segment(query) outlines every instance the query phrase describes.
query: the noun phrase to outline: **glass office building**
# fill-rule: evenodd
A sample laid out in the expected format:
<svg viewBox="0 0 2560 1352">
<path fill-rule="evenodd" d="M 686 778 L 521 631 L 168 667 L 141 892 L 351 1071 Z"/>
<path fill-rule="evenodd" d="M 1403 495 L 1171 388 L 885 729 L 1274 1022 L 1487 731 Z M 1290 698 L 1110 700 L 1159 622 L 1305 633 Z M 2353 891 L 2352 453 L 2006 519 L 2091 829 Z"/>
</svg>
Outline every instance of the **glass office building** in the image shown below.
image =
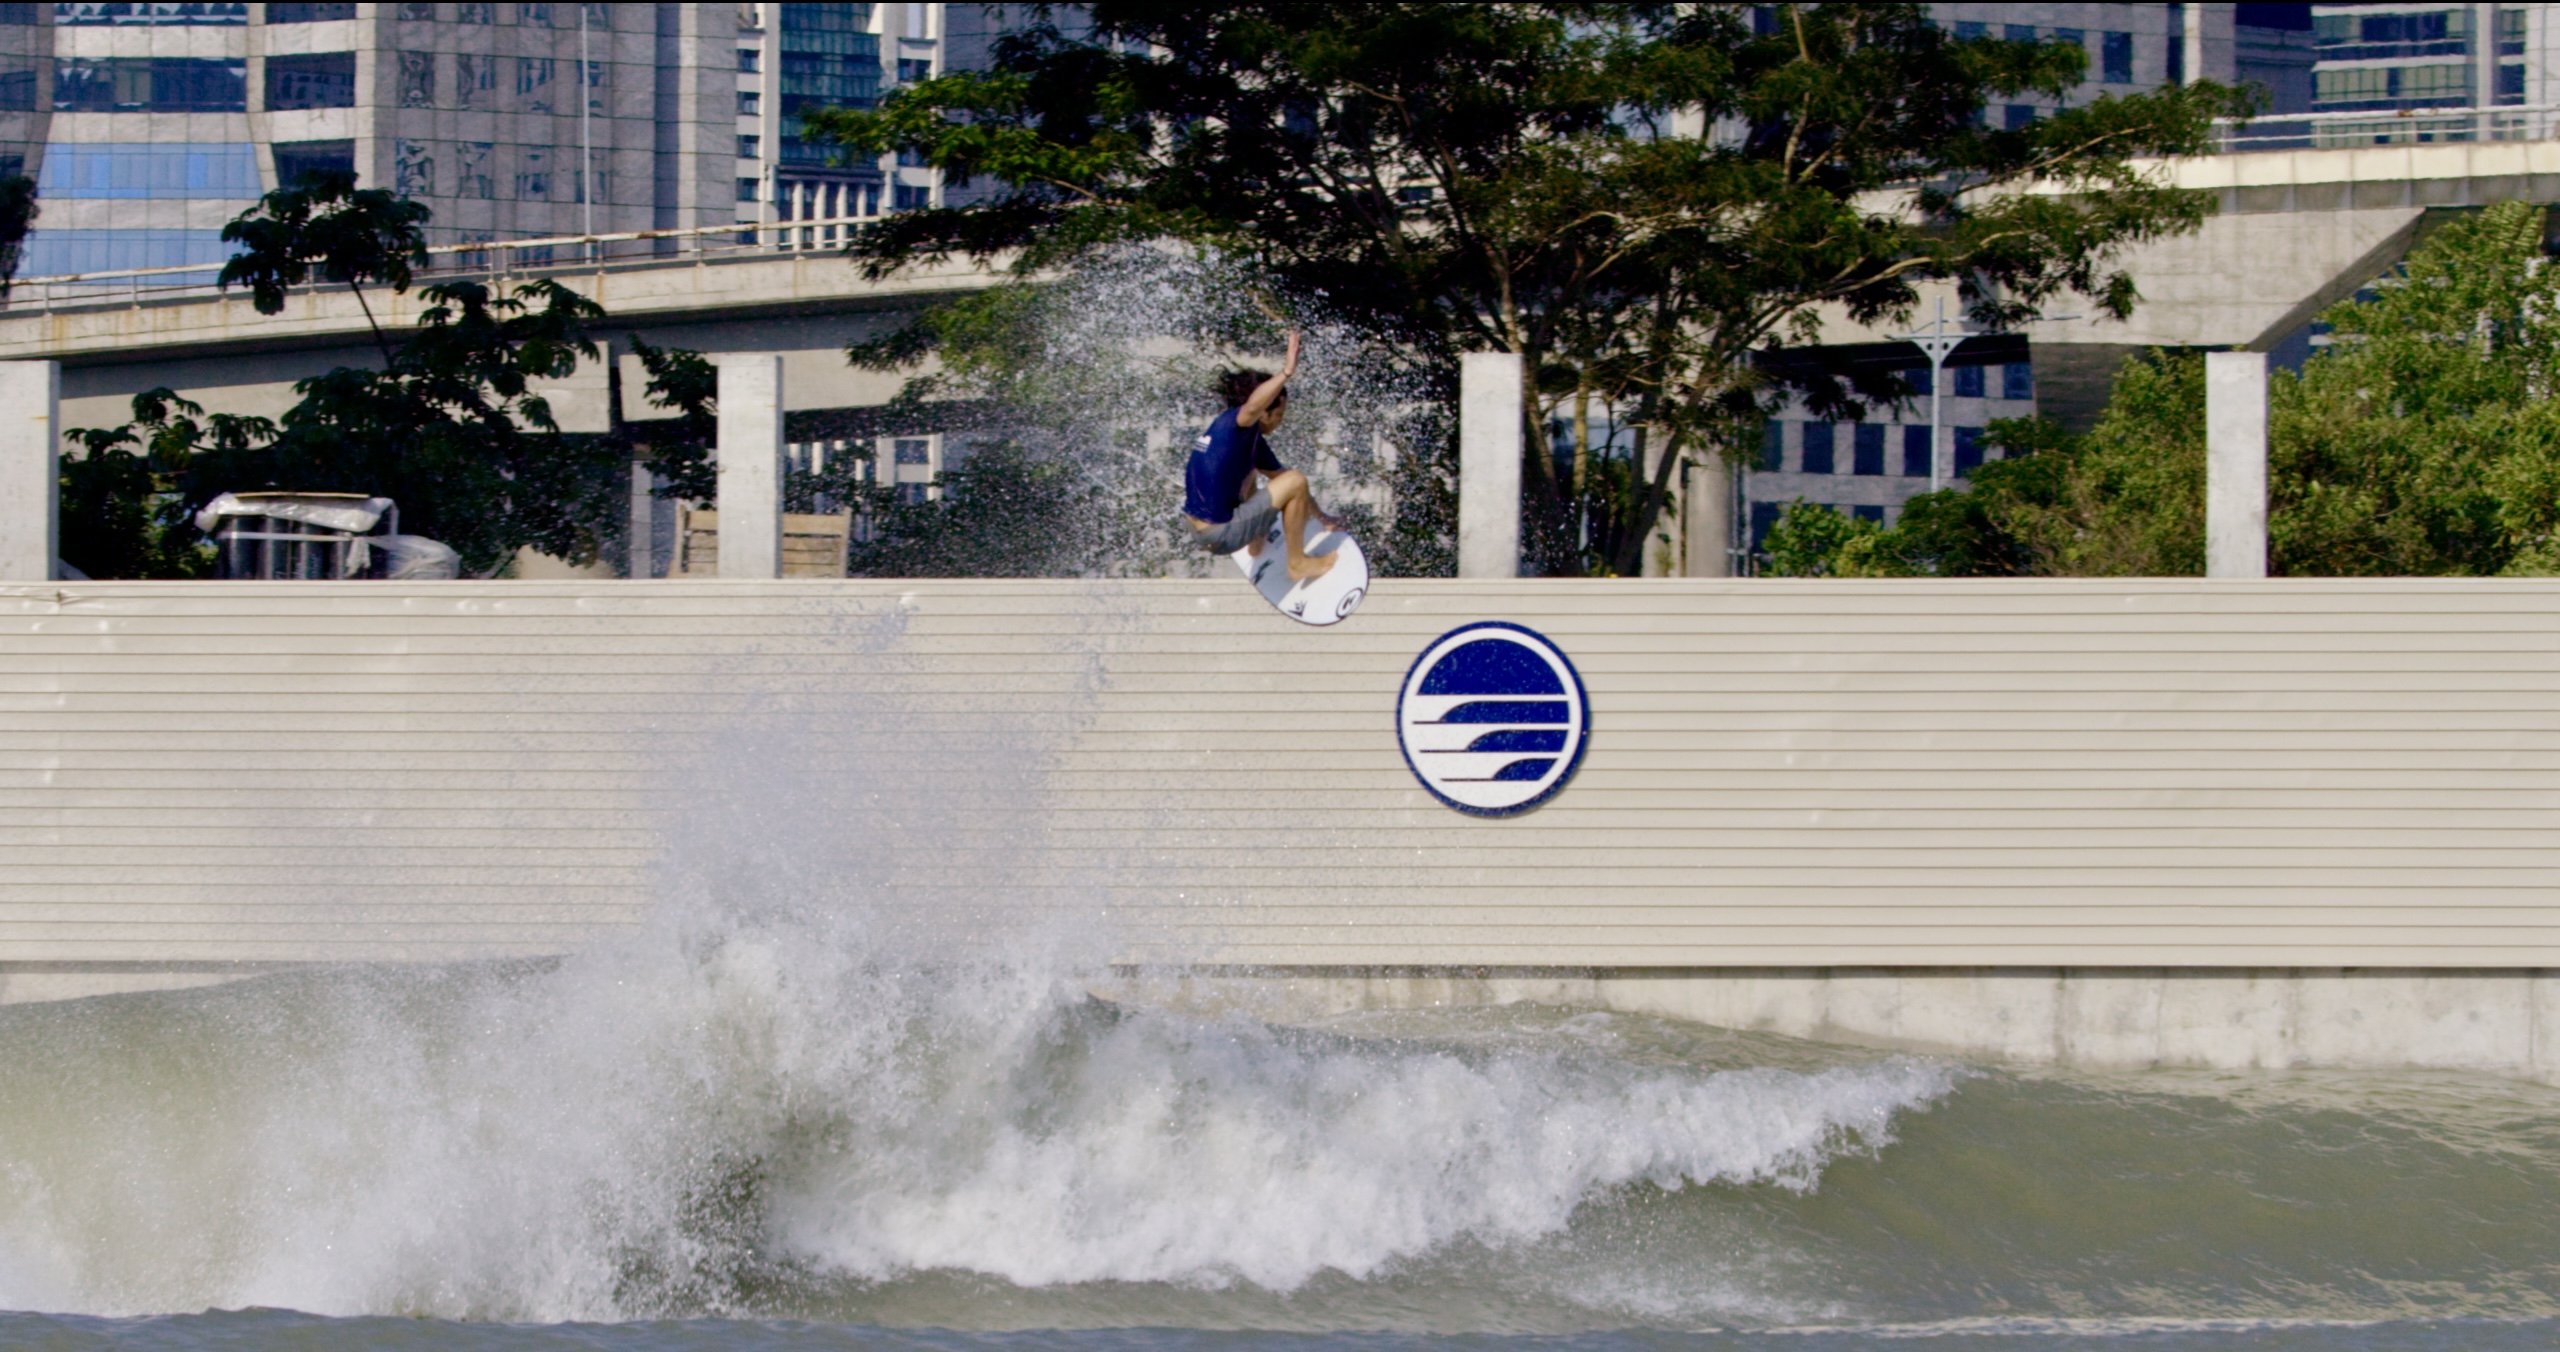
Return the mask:
<svg viewBox="0 0 2560 1352">
<path fill-rule="evenodd" d="M 19 276 L 215 263 L 227 253 L 218 231 L 264 192 L 311 168 L 342 168 L 429 205 L 431 243 L 454 244 L 874 213 L 936 200 L 930 172 L 875 162 L 852 163 L 800 138 L 797 114 L 809 105 L 868 106 L 888 80 L 936 72 L 942 4 L 232 3 L 83 0 L 77 3 L 0 4 L 0 169 L 34 174 L 42 207 Z"/>
</svg>

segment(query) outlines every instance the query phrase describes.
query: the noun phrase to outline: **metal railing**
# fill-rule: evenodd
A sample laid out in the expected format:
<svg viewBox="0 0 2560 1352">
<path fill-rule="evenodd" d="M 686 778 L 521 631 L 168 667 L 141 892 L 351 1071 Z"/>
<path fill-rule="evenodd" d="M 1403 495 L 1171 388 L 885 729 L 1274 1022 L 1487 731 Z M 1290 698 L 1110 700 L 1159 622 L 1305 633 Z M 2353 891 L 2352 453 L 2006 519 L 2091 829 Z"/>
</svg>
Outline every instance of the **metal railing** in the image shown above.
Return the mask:
<svg viewBox="0 0 2560 1352">
<path fill-rule="evenodd" d="M 2216 120 L 2224 153 L 2422 143 L 2548 140 L 2560 126 L 2560 104 L 2509 105 L 2268 114 L 2245 120 Z"/>
<path fill-rule="evenodd" d="M 686 228 L 463 242 L 430 246 L 422 280 L 435 281 L 485 276 L 494 282 L 511 276 L 566 272 L 596 272 L 759 260 L 781 253 L 831 250 L 844 247 L 854 229 L 883 219 L 876 215 L 787 221 L 745 222 Z M 18 278 L 0 312 L 52 311 L 170 300 L 206 299 L 223 294 L 217 281 L 222 262 L 150 267 Z M 336 284 L 320 284 L 310 290 L 335 289 Z"/>
</svg>

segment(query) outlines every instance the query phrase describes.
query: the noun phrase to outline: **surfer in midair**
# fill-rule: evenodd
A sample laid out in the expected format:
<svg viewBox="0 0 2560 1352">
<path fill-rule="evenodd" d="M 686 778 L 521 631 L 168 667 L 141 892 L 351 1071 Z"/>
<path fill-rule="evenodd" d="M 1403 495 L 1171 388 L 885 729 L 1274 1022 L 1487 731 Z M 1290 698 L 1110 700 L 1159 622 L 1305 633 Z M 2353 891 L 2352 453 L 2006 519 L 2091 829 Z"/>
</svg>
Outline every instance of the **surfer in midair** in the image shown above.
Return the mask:
<svg viewBox="0 0 2560 1352">
<path fill-rule="evenodd" d="M 1292 328 L 1282 369 L 1275 374 L 1253 369 L 1233 370 L 1220 377 L 1216 391 L 1228 406 L 1197 439 L 1187 467 L 1185 513 L 1198 546 L 1223 555 L 1251 547 L 1258 556 L 1275 514 L 1282 522 L 1290 579 L 1301 583 L 1325 574 L 1337 560 L 1334 555 L 1308 555 L 1304 548 L 1304 528 L 1311 515 L 1331 528 L 1339 524 L 1316 504 L 1304 474 L 1284 467 L 1271 450 L 1266 436 L 1280 427 L 1288 411 L 1288 383 L 1297 370 L 1302 335 Z"/>
</svg>

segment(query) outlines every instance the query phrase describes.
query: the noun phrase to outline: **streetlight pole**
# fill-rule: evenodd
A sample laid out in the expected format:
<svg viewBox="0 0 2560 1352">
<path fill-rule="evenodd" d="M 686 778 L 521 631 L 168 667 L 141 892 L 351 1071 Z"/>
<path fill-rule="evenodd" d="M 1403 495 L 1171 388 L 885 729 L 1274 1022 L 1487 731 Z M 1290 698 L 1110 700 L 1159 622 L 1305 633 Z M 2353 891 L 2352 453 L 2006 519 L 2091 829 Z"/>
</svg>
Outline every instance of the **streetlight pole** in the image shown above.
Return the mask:
<svg viewBox="0 0 2560 1352">
<path fill-rule="evenodd" d="M 1970 335 L 1961 331 L 1949 333 L 1943 297 L 1936 300 L 1935 316 L 1925 332 L 1894 336 L 1896 340 L 1915 343 L 1930 360 L 1931 374 L 1929 491 L 1936 492 L 1943 486 L 1945 451 L 1942 445 L 1942 408 L 1945 359 Z"/>
</svg>

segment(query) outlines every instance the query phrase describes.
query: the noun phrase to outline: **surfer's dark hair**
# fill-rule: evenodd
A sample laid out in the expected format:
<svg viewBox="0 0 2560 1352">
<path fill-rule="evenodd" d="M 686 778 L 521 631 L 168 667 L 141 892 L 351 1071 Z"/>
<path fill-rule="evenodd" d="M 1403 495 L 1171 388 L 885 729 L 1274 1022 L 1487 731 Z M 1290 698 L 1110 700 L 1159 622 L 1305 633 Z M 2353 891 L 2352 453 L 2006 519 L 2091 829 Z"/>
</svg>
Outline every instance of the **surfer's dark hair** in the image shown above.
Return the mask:
<svg viewBox="0 0 2560 1352">
<path fill-rule="evenodd" d="M 1272 377 L 1272 372 L 1251 368 L 1238 368 L 1218 376 L 1214 391 L 1228 408 L 1237 408 L 1248 400 L 1255 389 Z"/>
</svg>

